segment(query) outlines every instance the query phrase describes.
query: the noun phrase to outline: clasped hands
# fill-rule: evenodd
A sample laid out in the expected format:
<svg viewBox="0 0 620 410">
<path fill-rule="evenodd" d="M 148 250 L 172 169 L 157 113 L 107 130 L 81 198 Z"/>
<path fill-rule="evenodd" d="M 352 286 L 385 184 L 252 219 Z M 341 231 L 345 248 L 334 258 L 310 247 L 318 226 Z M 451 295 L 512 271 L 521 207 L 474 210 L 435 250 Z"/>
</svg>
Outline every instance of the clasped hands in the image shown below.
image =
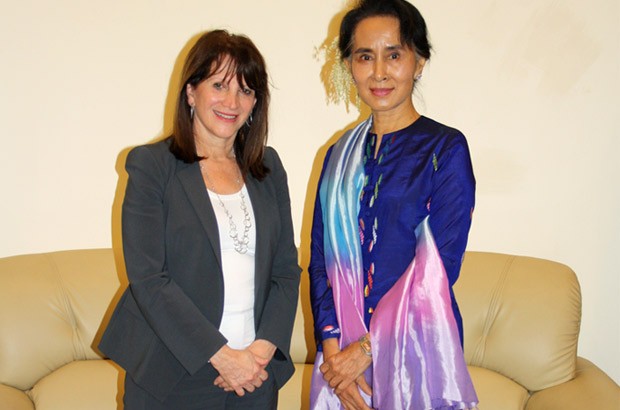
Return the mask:
<svg viewBox="0 0 620 410">
<path fill-rule="evenodd" d="M 233 391 L 239 396 L 243 396 L 246 392 L 252 392 L 263 384 L 268 378 L 268 374 L 265 368 L 272 358 L 275 352 L 276 348 L 271 342 L 262 339 L 258 339 L 245 349 L 241 350 L 233 349 L 226 345 L 224 346 L 213 355 L 210 361 L 220 375 L 215 379 L 214 384 L 228 392 Z"/>
<path fill-rule="evenodd" d="M 363 351 L 359 343 L 355 342 L 350 344 L 341 351 L 336 338 L 323 340 L 323 350 L 324 362 L 319 368 L 322 373 L 324 378 L 332 388 L 346 410 L 372 410 L 365 402 L 358 389 L 372 397 L 372 389 L 368 384 L 364 376 L 364 372 L 372 363 L 372 358 L 366 355 Z"/>
</svg>

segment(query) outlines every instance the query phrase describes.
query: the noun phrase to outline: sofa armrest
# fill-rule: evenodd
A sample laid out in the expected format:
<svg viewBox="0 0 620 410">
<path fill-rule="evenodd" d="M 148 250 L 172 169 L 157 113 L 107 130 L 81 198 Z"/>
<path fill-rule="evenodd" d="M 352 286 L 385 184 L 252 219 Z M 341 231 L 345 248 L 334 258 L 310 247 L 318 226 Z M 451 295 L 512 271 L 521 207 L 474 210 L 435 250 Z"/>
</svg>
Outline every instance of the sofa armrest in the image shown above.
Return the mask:
<svg viewBox="0 0 620 410">
<path fill-rule="evenodd" d="M 18 389 L 2 384 L 0 384 L 0 404 L 3 410 L 33 410 L 35 409 L 34 405 L 27 395 L 22 391 Z"/>
<path fill-rule="evenodd" d="M 599 368 L 588 360 L 578 357 L 575 378 L 565 383 L 533 393 L 526 406 L 526 410 L 564 410 L 577 409 L 618 410 L 618 403 L 620 403 L 620 387 L 606 374 Z"/>
</svg>

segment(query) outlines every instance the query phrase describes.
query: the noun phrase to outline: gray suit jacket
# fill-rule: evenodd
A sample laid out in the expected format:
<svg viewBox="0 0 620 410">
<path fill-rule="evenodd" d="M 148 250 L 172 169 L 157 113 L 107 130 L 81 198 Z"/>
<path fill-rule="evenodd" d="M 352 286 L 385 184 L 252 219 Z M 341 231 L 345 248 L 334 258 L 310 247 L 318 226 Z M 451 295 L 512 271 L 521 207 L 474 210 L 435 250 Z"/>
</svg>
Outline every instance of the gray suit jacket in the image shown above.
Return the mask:
<svg viewBox="0 0 620 410">
<path fill-rule="evenodd" d="M 184 375 L 197 373 L 227 341 L 218 330 L 223 310 L 224 288 L 218 230 L 215 215 L 197 163 L 189 164 L 177 160 L 169 150 L 169 140 L 137 147 L 128 154 L 126 166 L 129 177 L 123 205 L 122 221 L 124 257 L 130 285 L 119 301 L 99 345 L 100 350 L 125 369 L 135 382 L 161 400 L 165 398 Z M 248 176 L 246 183 L 256 222 L 255 287 L 255 305 L 254 310 L 256 338 L 269 340 L 278 347 L 270 366 L 279 388 L 291 377 L 294 368 L 288 352 L 297 302 L 300 271 L 294 239 L 286 174 L 275 150 L 267 147 L 263 161 L 271 171 L 262 182 Z"/>
</svg>

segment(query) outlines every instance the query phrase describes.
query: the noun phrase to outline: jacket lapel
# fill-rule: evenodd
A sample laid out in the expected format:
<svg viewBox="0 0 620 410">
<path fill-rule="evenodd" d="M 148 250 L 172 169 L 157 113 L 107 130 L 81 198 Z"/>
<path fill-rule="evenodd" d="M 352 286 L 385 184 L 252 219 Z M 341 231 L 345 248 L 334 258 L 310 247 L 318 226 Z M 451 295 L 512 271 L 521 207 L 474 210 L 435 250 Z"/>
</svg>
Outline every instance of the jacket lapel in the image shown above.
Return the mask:
<svg viewBox="0 0 620 410">
<path fill-rule="evenodd" d="M 218 228 L 217 222 L 213 208 L 200 171 L 198 162 L 191 164 L 187 164 L 177 172 L 177 177 L 180 181 L 207 235 L 209 242 L 214 254 L 217 258 L 218 265 L 221 272 L 222 266 Z"/>
<path fill-rule="evenodd" d="M 270 292 L 265 288 L 270 286 L 271 266 L 273 256 L 271 253 L 275 246 L 277 246 L 276 241 L 277 224 L 275 220 L 278 216 L 278 207 L 275 196 L 270 194 L 267 181 L 260 182 L 250 176 L 246 181 L 246 185 L 252 206 L 255 220 L 256 230 L 255 273 L 255 312 L 261 312 L 265 303 L 265 298 Z M 258 326 L 259 316 L 255 314 L 255 326 Z"/>
<path fill-rule="evenodd" d="M 267 238 L 264 236 L 268 235 L 268 223 L 270 216 L 265 206 L 267 199 L 264 190 L 261 190 L 260 182 L 250 175 L 246 180 L 246 185 L 252 206 L 252 208 L 254 215 L 256 234 L 255 265 L 255 274 L 260 275 L 264 273 L 265 250 L 264 246 Z"/>
</svg>

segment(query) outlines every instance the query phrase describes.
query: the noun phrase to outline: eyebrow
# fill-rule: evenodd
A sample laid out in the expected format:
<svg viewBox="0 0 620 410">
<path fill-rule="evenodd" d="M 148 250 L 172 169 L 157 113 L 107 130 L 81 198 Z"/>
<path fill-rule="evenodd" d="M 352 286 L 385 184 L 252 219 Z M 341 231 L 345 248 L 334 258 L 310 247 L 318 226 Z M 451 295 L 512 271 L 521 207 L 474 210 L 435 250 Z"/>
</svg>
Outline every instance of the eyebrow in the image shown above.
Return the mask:
<svg viewBox="0 0 620 410">
<path fill-rule="evenodd" d="M 353 51 L 353 54 L 371 53 L 374 52 L 371 48 L 367 48 L 361 47 Z M 396 45 L 390 45 L 386 47 L 386 50 L 389 51 L 401 50 L 405 47 L 399 44 Z"/>
</svg>

